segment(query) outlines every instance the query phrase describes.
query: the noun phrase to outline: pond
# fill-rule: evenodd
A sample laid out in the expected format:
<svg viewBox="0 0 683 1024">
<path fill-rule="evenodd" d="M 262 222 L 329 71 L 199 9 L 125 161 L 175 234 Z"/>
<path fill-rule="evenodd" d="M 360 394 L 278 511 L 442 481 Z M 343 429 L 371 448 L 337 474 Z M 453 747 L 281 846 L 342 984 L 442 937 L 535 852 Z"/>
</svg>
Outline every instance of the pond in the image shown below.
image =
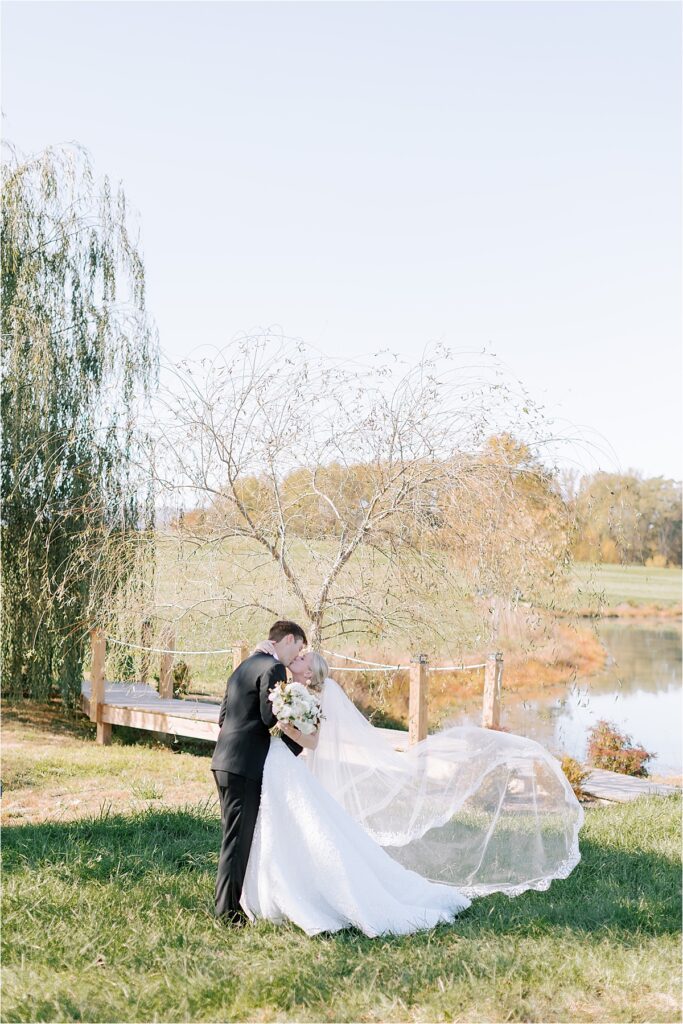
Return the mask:
<svg viewBox="0 0 683 1024">
<path fill-rule="evenodd" d="M 646 764 L 650 774 L 682 775 L 681 714 L 681 628 L 678 622 L 649 620 L 641 623 L 606 620 L 597 625 L 598 632 L 609 653 L 608 665 L 602 674 L 574 681 L 563 694 L 522 700 L 504 692 L 501 719 L 501 724 L 511 731 L 535 739 L 557 754 L 567 753 L 581 761 L 585 760 L 588 730 L 602 717 L 614 723 L 620 731 L 630 735 L 634 744 L 658 755 Z M 442 722 L 442 727 L 458 724 L 480 724 L 480 704 Z"/>
</svg>

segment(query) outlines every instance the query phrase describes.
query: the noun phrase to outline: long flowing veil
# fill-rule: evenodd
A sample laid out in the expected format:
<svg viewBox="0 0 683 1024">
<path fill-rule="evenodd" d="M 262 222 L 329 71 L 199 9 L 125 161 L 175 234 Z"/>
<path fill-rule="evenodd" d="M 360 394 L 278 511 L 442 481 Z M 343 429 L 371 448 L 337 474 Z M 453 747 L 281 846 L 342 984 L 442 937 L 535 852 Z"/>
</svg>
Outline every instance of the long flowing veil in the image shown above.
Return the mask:
<svg viewBox="0 0 683 1024">
<path fill-rule="evenodd" d="M 396 737 L 370 724 L 334 680 L 327 677 L 322 688 L 323 713 L 318 746 L 303 753 L 309 769 L 325 787 L 394 859 L 429 879 L 456 886 L 470 897 L 499 891 L 513 897 L 529 889 L 546 890 L 553 879 L 567 877 L 580 859 L 578 833 L 585 815 L 556 758 L 536 741 L 504 732 L 468 726 L 445 729 L 404 750 L 395 749 Z"/>
</svg>

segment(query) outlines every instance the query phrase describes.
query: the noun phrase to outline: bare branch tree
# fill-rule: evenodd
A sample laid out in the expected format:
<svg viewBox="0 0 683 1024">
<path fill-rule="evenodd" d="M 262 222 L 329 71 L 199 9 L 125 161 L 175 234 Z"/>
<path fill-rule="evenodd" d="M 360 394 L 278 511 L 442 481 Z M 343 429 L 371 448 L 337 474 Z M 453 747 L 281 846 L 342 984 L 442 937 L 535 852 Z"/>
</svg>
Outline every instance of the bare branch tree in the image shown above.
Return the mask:
<svg viewBox="0 0 683 1024">
<path fill-rule="evenodd" d="M 287 614 L 304 619 L 317 646 L 343 637 L 432 647 L 450 637 L 453 646 L 471 642 L 472 620 L 465 596 L 473 589 L 509 595 L 563 560 L 561 516 L 542 519 L 552 487 L 541 485 L 538 466 L 532 463 L 534 440 L 548 441 L 543 417 L 524 394 L 504 380 L 493 361 L 480 353 L 462 357 L 438 348 L 407 368 L 396 357 L 376 357 L 362 364 L 325 357 L 289 339 L 267 334 L 240 338 L 212 356 L 162 367 L 162 388 L 150 408 L 144 434 L 151 439 L 144 469 L 155 477 L 157 500 L 179 512 L 157 538 L 167 579 L 157 585 L 179 620 L 201 602 L 204 614 L 215 613 L 226 630 L 243 629 L 248 618 Z M 525 437 L 524 453 L 515 443 L 491 445 L 505 430 L 510 438 Z"/>
</svg>

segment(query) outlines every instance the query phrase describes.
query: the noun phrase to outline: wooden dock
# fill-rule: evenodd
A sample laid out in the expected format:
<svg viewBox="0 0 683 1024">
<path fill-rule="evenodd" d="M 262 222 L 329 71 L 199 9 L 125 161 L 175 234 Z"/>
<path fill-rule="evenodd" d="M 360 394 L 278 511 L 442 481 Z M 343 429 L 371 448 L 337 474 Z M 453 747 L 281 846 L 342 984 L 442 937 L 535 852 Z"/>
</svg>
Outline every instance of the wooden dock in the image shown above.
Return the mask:
<svg viewBox="0 0 683 1024">
<path fill-rule="evenodd" d="M 101 743 L 111 743 L 111 726 L 120 725 L 176 736 L 196 738 L 215 743 L 219 733 L 218 718 L 220 705 L 215 702 L 189 699 L 165 698 L 149 685 L 138 683 L 104 683 L 102 702 L 96 708 L 91 701 L 91 683 L 85 680 L 82 685 L 82 704 L 84 712 L 98 725 L 98 737 Z M 590 775 L 583 785 L 584 792 L 598 799 L 613 802 L 627 802 L 644 795 L 671 795 L 681 791 L 679 787 L 654 783 L 648 780 L 593 768 Z M 409 733 L 397 730 L 381 729 L 396 750 L 406 750 L 409 745 Z"/>
<path fill-rule="evenodd" d="M 155 732 L 202 739 L 215 742 L 219 734 L 218 717 L 220 707 L 218 703 L 188 699 L 165 698 L 149 685 L 138 683 L 104 683 L 103 700 L 95 705 L 91 699 L 91 683 L 85 680 L 82 684 L 82 710 L 98 725 L 98 741 L 107 744 L 111 742 L 111 725 L 121 725 Z"/>
<path fill-rule="evenodd" d="M 672 795 L 681 791 L 677 786 L 655 783 L 645 778 L 636 777 L 601 769 L 592 768 L 589 777 L 582 783 L 582 787 L 586 793 L 595 798 L 612 802 L 629 802 L 641 796 L 656 795 Z"/>
<path fill-rule="evenodd" d="M 158 692 L 147 685 L 148 657 L 139 682 L 130 684 L 123 704 L 120 695 L 110 688 L 115 684 L 105 682 L 106 636 L 100 628 L 95 627 L 90 630 L 91 646 L 91 681 L 82 688 L 84 704 L 92 721 L 98 723 L 97 742 L 107 744 L 110 740 L 112 724 L 144 723 L 144 713 L 167 716 L 170 729 L 151 720 L 149 725 L 141 724 L 136 727 L 215 740 L 214 734 L 187 732 L 188 725 L 174 719 L 205 718 L 197 708 L 197 715 L 188 715 L 185 709 L 188 703 L 174 698 L 174 661 L 176 654 L 197 654 L 206 652 L 176 650 L 174 630 L 167 626 L 163 631 L 164 648 L 140 647 L 141 651 L 161 653 Z M 446 666 L 430 665 L 428 655 L 420 654 L 412 657 L 409 665 L 384 666 L 343 655 L 336 656 L 366 666 L 409 673 L 409 739 L 413 744 L 426 737 L 428 730 L 428 699 L 429 679 L 431 672 L 460 671 L 483 671 L 482 727 L 495 728 L 499 725 L 503 670 L 503 655 L 499 652 L 489 652 L 482 663 Z M 233 671 L 250 654 L 245 644 L 234 644 L 230 650 Z M 103 698 L 107 685 L 112 698 L 109 702 Z M 357 670 L 346 665 L 340 671 Z M 148 638 L 144 629 L 142 641 Z"/>
</svg>

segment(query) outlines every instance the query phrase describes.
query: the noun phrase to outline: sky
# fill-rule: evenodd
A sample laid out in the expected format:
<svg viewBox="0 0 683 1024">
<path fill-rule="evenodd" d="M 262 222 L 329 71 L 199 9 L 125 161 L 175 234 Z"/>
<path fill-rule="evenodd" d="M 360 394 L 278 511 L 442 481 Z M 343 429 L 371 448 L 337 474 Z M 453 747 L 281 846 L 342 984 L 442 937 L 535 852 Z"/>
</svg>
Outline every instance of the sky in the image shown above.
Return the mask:
<svg viewBox="0 0 683 1024">
<path fill-rule="evenodd" d="M 326 353 L 353 357 L 390 348 L 411 361 L 435 341 L 468 352 L 487 346 L 568 434 L 579 433 L 590 442 L 567 456 L 582 468 L 681 477 L 681 6 L 674 2 L 306 2 L 6 2 L 2 9 L 2 134 L 26 155 L 60 142 L 78 141 L 89 150 L 96 173 L 121 182 L 136 213 L 148 284 L 148 301 L 165 355 L 180 360 L 205 344 L 222 346 L 240 333 L 275 328 Z"/>
</svg>

